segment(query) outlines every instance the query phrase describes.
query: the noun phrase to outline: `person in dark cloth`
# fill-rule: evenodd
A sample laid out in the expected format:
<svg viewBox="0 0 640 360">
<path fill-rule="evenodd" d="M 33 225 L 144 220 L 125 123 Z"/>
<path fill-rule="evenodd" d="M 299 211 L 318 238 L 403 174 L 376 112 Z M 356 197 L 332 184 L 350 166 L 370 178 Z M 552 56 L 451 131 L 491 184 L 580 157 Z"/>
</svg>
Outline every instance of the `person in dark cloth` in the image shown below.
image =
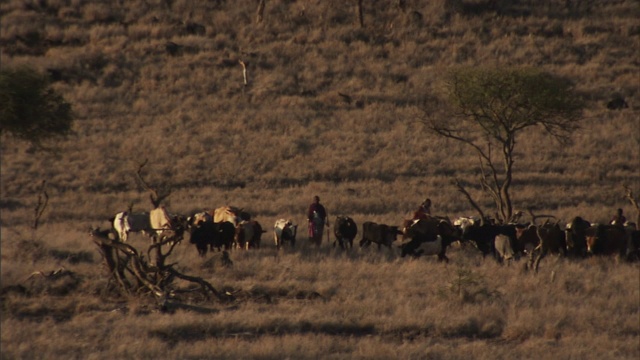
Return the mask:
<svg viewBox="0 0 640 360">
<path fill-rule="evenodd" d="M 626 221 L 626 217 L 623 215 L 623 211 L 620 207 L 612 218 L 610 222 L 610 225 L 617 225 L 623 227 Z"/>
</svg>

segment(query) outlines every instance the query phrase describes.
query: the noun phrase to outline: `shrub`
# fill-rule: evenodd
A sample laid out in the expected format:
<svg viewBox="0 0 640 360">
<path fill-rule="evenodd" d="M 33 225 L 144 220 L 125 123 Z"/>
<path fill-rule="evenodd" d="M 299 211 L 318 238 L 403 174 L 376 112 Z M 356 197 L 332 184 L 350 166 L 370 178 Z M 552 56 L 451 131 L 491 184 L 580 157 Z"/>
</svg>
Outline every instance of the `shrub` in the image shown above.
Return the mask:
<svg viewBox="0 0 640 360">
<path fill-rule="evenodd" d="M 70 104 L 60 95 L 50 87 L 47 77 L 28 67 L 23 67 L 15 69 L 3 69 L 0 73 L 0 126 L 0 134 L 8 133 L 16 137 L 30 142 L 38 147 L 42 148 L 47 140 L 58 137 L 65 137 L 71 133 L 73 118 Z"/>
</svg>

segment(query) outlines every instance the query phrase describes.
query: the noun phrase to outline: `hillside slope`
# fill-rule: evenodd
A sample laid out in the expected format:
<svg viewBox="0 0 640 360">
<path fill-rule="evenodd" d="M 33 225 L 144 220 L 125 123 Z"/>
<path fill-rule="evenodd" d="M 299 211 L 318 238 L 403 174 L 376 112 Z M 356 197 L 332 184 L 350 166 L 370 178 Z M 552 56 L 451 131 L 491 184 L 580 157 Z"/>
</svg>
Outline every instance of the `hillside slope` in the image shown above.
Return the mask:
<svg viewBox="0 0 640 360">
<path fill-rule="evenodd" d="M 232 202 L 268 216 L 300 211 L 314 193 L 322 193 L 330 208 L 349 213 L 399 217 L 426 196 L 434 197 L 435 211 L 452 215 L 471 211 L 450 183 L 454 176 L 475 182 L 476 160 L 467 149 L 427 134 L 418 120 L 426 113 L 439 113 L 430 100 L 439 97 L 443 75 L 453 66 L 534 66 L 572 79 L 589 102 L 581 132 L 575 134 L 573 145 L 563 147 L 533 130 L 518 140 L 514 202 L 519 206 L 554 211 L 567 218 L 578 213 L 605 218 L 613 207 L 627 206 L 621 196 L 621 184 L 640 185 L 640 132 L 638 80 L 639 9 L 635 1 L 594 1 L 573 5 L 564 1 L 432 1 L 377 2 L 364 5 L 364 27 L 359 26 L 354 4 L 337 1 L 267 1 L 262 23 L 256 21 L 256 1 L 131 1 L 106 4 L 100 1 L 10 1 L 1 6 L 0 39 L 2 67 L 28 64 L 51 74 L 55 86 L 72 105 L 77 116 L 76 135 L 62 144 L 59 158 L 30 152 L 27 146 L 5 137 L 2 141 L 2 196 L 6 205 L 2 221 L 22 223 L 29 217 L 19 210 L 29 208 L 41 180 L 47 180 L 52 195 L 52 219 L 90 215 L 90 219 L 103 219 L 131 203 L 147 208 L 146 195 L 138 190 L 132 175 L 140 162 L 149 158 L 146 174 L 150 183 L 172 187 L 171 207 L 183 212 Z M 617 111 L 607 110 L 606 102 L 620 94 L 631 107 Z M 240 61 L 246 64 L 246 86 Z"/>
</svg>

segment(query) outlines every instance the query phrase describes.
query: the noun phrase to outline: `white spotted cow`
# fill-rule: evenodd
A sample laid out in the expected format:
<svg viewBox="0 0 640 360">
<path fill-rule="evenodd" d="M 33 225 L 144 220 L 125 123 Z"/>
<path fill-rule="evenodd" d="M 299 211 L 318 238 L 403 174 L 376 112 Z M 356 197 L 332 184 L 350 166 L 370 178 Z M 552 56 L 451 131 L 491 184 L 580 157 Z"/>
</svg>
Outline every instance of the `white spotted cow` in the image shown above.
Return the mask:
<svg viewBox="0 0 640 360">
<path fill-rule="evenodd" d="M 122 242 L 126 242 L 128 239 L 129 232 L 142 232 L 146 234 L 152 231 L 150 220 L 150 216 L 148 212 L 140 213 L 129 213 L 125 211 L 116 214 L 112 221 L 113 228 L 118 235 L 118 239 Z"/>
<path fill-rule="evenodd" d="M 295 247 L 297 229 L 298 225 L 294 224 L 290 219 L 285 219 L 284 218 L 276 220 L 274 227 L 274 237 L 275 245 L 279 250 L 284 242 L 289 242 L 292 248 Z"/>
<path fill-rule="evenodd" d="M 139 213 L 135 213 L 121 212 L 115 215 L 113 219 L 112 225 L 117 234 L 120 241 L 125 242 L 128 240 L 128 236 L 130 232 L 141 232 L 151 237 L 155 240 L 172 235 L 180 235 L 181 226 L 174 224 L 175 222 L 163 206 L 161 206 L 149 212 Z"/>
</svg>

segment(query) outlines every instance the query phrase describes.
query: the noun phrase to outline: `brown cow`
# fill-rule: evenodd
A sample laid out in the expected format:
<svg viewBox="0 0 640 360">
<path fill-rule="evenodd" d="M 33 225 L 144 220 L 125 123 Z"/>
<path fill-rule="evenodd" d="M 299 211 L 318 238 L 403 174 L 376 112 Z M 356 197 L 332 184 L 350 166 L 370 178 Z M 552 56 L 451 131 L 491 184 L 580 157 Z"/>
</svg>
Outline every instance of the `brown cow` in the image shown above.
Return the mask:
<svg viewBox="0 0 640 360">
<path fill-rule="evenodd" d="M 535 262 L 535 271 L 538 271 L 539 264 L 543 257 L 545 257 L 547 253 L 558 254 L 564 257 L 567 257 L 567 250 L 565 233 L 556 222 L 555 224 L 545 224 L 536 228 L 540 244 L 534 251 L 539 251 L 538 255 Z"/>
<path fill-rule="evenodd" d="M 547 223 L 539 226 L 534 225 L 530 225 L 524 228 L 520 227 L 516 228 L 517 243 L 525 249 L 533 247 L 529 254 L 529 268 L 533 268 L 537 272 L 541 260 L 549 253 L 558 254 L 565 257 L 567 253 L 565 235 L 564 231 L 560 227 L 558 223 L 552 224 Z"/>
<path fill-rule="evenodd" d="M 397 235 L 402 232 L 398 231 L 398 226 L 391 226 L 368 221 L 363 223 L 362 228 L 362 238 L 359 243 L 361 247 L 368 247 L 372 243 L 376 243 L 379 250 L 382 245 L 387 246 L 391 251 L 391 245 L 397 239 Z"/>
</svg>

